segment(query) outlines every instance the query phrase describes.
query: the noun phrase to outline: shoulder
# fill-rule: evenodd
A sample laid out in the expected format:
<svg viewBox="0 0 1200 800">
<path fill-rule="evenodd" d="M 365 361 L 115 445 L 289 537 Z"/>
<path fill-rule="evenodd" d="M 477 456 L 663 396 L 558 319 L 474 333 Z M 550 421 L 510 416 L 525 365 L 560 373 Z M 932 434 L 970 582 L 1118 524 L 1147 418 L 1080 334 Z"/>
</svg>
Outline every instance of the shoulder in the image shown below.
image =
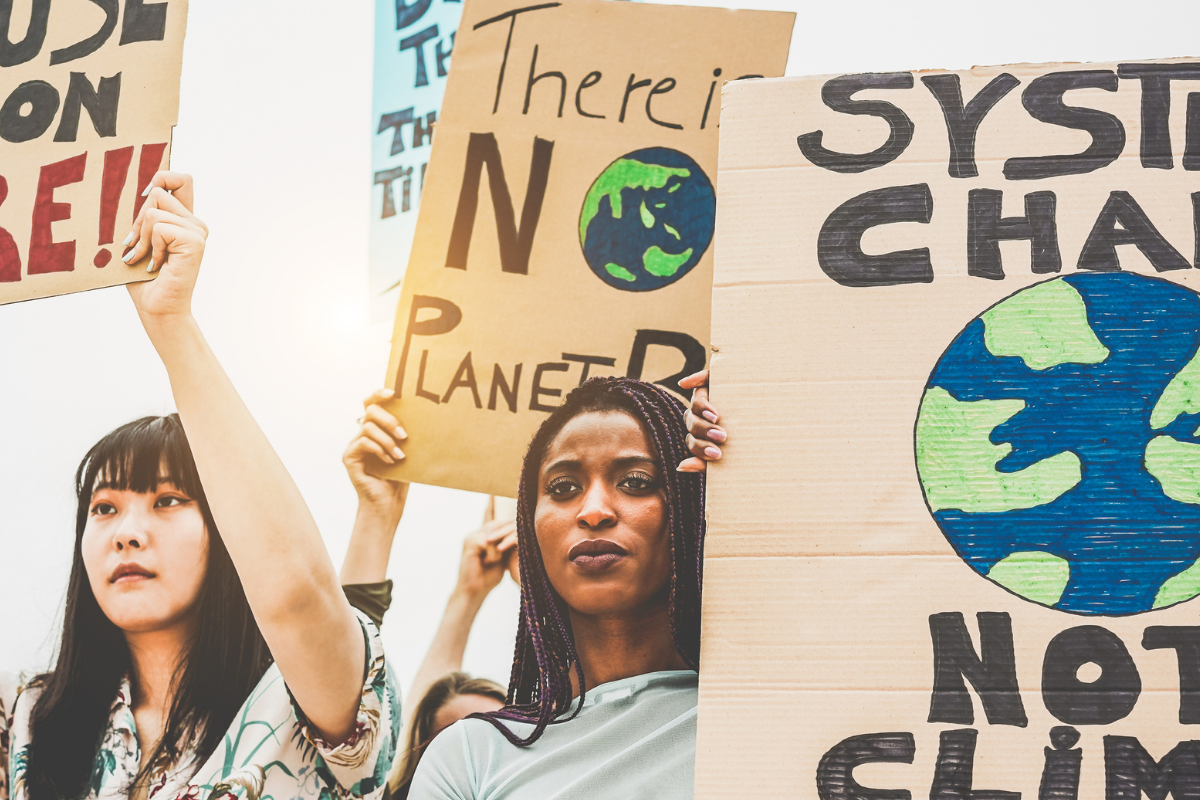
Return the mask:
<svg viewBox="0 0 1200 800">
<path fill-rule="evenodd" d="M 5 678 L 0 678 L 0 699 L 2 703 L 11 744 L 16 745 L 13 737 L 26 734 L 31 714 L 42 691 L 41 683 L 36 681 L 25 686 L 10 677 L 7 687 L 4 683 Z"/>
<path fill-rule="evenodd" d="M 430 747 L 454 748 L 466 754 L 490 753 L 501 743 L 507 747 L 513 747 L 495 725 L 487 720 L 476 718 L 467 718 L 455 722 L 443 731 L 431 742 Z M 524 736 L 533 726 L 527 723 L 502 721 L 500 722 L 519 735 Z"/>
<path fill-rule="evenodd" d="M 7 713 L 11 710 L 17 691 L 18 684 L 16 676 L 0 670 L 0 712 Z"/>
<path fill-rule="evenodd" d="M 429 797 L 441 800 L 471 800 L 479 796 L 480 787 L 486 784 L 488 773 L 498 768 L 505 748 L 516 750 L 491 723 L 480 719 L 463 719 L 453 724 L 437 735 L 424 751 L 412 782 L 411 797 Z"/>
<path fill-rule="evenodd" d="M 481 749 L 485 749 L 490 735 L 495 730 L 490 723 L 477 719 L 463 719 L 452 724 L 436 736 L 426 749 L 420 765 L 424 766 L 427 760 L 432 758 L 432 762 L 448 767 L 457 767 L 471 761 L 472 753 Z"/>
<path fill-rule="evenodd" d="M 0 671 L 0 756 L 4 755 L 4 748 L 8 739 L 7 734 L 11 725 L 19 690 L 19 684 L 16 676 L 5 672 Z M 4 763 L 0 760 L 0 774 L 3 774 Z"/>
</svg>

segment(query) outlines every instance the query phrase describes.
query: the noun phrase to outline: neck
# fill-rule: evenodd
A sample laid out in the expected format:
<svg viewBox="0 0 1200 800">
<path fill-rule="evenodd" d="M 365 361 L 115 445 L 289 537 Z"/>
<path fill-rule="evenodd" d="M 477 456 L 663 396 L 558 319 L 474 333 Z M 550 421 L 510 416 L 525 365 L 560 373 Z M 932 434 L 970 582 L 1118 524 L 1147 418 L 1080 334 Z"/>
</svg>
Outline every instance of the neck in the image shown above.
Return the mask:
<svg viewBox="0 0 1200 800">
<path fill-rule="evenodd" d="M 669 606 L 665 596 L 661 601 L 631 614 L 596 616 L 586 615 L 571 611 L 571 620 L 577 654 L 583 667 L 587 688 L 625 678 L 657 671 L 688 669 L 671 636 Z M 580 691 L 577 675 L 571 672 L 572 689 L 577 697 Z"/>
<path fill-rule="evenodd" d="M 137 633 L 125 633 L 132 666 L 131 682 L 133 693 L 132 701 L 135 712 L 140 709 L 154 710 L 165 716 L 170 706 L 173 680 L 186 651 L 190 636 L 189 625 L 179 624 L 163 630 Z"/>
</svg>

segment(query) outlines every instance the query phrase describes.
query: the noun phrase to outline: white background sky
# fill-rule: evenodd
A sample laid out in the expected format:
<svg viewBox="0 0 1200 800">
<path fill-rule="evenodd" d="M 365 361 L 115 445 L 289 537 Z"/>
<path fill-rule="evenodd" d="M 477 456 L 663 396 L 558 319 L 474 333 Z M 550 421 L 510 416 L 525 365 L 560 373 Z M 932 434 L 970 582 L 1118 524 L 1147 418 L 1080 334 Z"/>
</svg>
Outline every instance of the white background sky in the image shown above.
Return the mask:
<svg viewBox="0 0 1200 800">
<path fill-rule="evenodd" d="M 340 464 L 340 454 L 355 429 L 361 398 L 383 382 L 391 323 L 368 323 L 367 236 L 370 190 L 372 4 L 366 0 L 192 0 L 184 55 L 182 95 L 172 164 L 197 176 L 197 212 L 212 228 L 194 310 L 217 354 L 301 488 L 339 565 L 355 509 L 355 496 Z M 164 371 L 141 330 L 124 288 L 116 288 L 0 308 L 0 672 L 47 668 L 57 631 L 73 537 L 73 473 L 84 452 L 103 434 L 132 418 L 174 410 Z M 1008 2 L 747 0 L 745 7 L 798 11 L 788 75 L 943 68 L 1028 61 L 1104 61 L 1200 55 L 1197 35 L 1200 7 L 1194 0 L 1144 2 L 1012 0 Z M 414 486 L 392 557 L 389 575 L 397 582 L 394 606 L 383 628 L 387 648 L 406 686 L 432 635 L 454 581 L 461 538 L 481 520 L 485 496 Z M 465 669 L 506 682 L 511 659 L 518 591 L 507 579 L 485 605 L 467 652 Z"/>
</svg>

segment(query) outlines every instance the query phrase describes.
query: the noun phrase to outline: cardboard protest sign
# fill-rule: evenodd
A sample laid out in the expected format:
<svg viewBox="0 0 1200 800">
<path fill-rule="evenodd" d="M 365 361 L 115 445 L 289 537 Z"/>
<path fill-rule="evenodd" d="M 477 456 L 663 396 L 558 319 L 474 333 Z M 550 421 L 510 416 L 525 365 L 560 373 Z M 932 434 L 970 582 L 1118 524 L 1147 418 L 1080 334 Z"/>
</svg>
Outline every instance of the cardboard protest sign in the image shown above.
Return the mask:
<svg viewBox="0 0 1200 800">
<path fill-rule="evenodd" d="M 1196 246 L 1200 214 L 1200 60 L 1155 63 L 1022 65 L 965 71 L 847 75 L 731 84 L 723 95 L 714 285 L 712 395 L 732 436 L 724 460 L 710 472 L 696 797 L 1048 800 L 1190 797 L 1200 788 L 1200 602 L 1200 333 Z"/>
<path fill-rule="evenodd" d="M 568 391 L 592 374 L 628 374 L 677 389 L 676 380 L 705 365 L 707 356 L 719 88 L 722 79 L 783 73 L 793 14 L 576 0 L 529 5 L 506 0 L 467 0 L 455 45 L 454 60 L 427 174 L 417 231 L 399 305 L 387 382 L 397 393 L 393 409 L 411 433 L 405 463 L 383 473 L 390 477 L 508 496 L 516 491 L 521 457 L 535 429 Z"/>
<path fill-rule="evenodd" d="M 461 0 L 376 0 L 373 96 L 372 199 L 370 234 L 370 288 L 372 316 L 382 319 L 394 313 L 399 288 L 411 248 L 433 131 L 443 96 L 462 5 Z"/>
<path fill-rule="evenodd" d="M 167 163 L 173 127 L 177 118 L 180 71 L 187 10 L 186 0 L 84 2 L 80 0 L 35 0 L 26 6 L 28 16 L 16 20 L 11 2 L 0 7 L 0 72 L 7 88 L 0 110 L 0 304 L 149 279 L 146 263 L 129 266 L 120 261 L 125 249 L 119 245 L 143 201 L 141 192 L 155 172 Z"/>
</svg>

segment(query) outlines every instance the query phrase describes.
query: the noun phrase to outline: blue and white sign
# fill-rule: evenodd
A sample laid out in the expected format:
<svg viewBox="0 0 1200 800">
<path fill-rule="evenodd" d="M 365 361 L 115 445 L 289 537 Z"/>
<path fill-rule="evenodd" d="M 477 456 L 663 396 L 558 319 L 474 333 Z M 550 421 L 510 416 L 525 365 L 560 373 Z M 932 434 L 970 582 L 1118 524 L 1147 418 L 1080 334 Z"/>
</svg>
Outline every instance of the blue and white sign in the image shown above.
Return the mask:
<svg viewBox="0 0 1200 800">
<path fill-rule="evenodd" d="M 391 317 L 410 253 L 432 137 L 443 96 L 462 5 L 460 0 L 376 0 L 373 104 L 372 191 L 370 238 L 370 285 L 372 318 L 379 319 Z"/>
</svg>

